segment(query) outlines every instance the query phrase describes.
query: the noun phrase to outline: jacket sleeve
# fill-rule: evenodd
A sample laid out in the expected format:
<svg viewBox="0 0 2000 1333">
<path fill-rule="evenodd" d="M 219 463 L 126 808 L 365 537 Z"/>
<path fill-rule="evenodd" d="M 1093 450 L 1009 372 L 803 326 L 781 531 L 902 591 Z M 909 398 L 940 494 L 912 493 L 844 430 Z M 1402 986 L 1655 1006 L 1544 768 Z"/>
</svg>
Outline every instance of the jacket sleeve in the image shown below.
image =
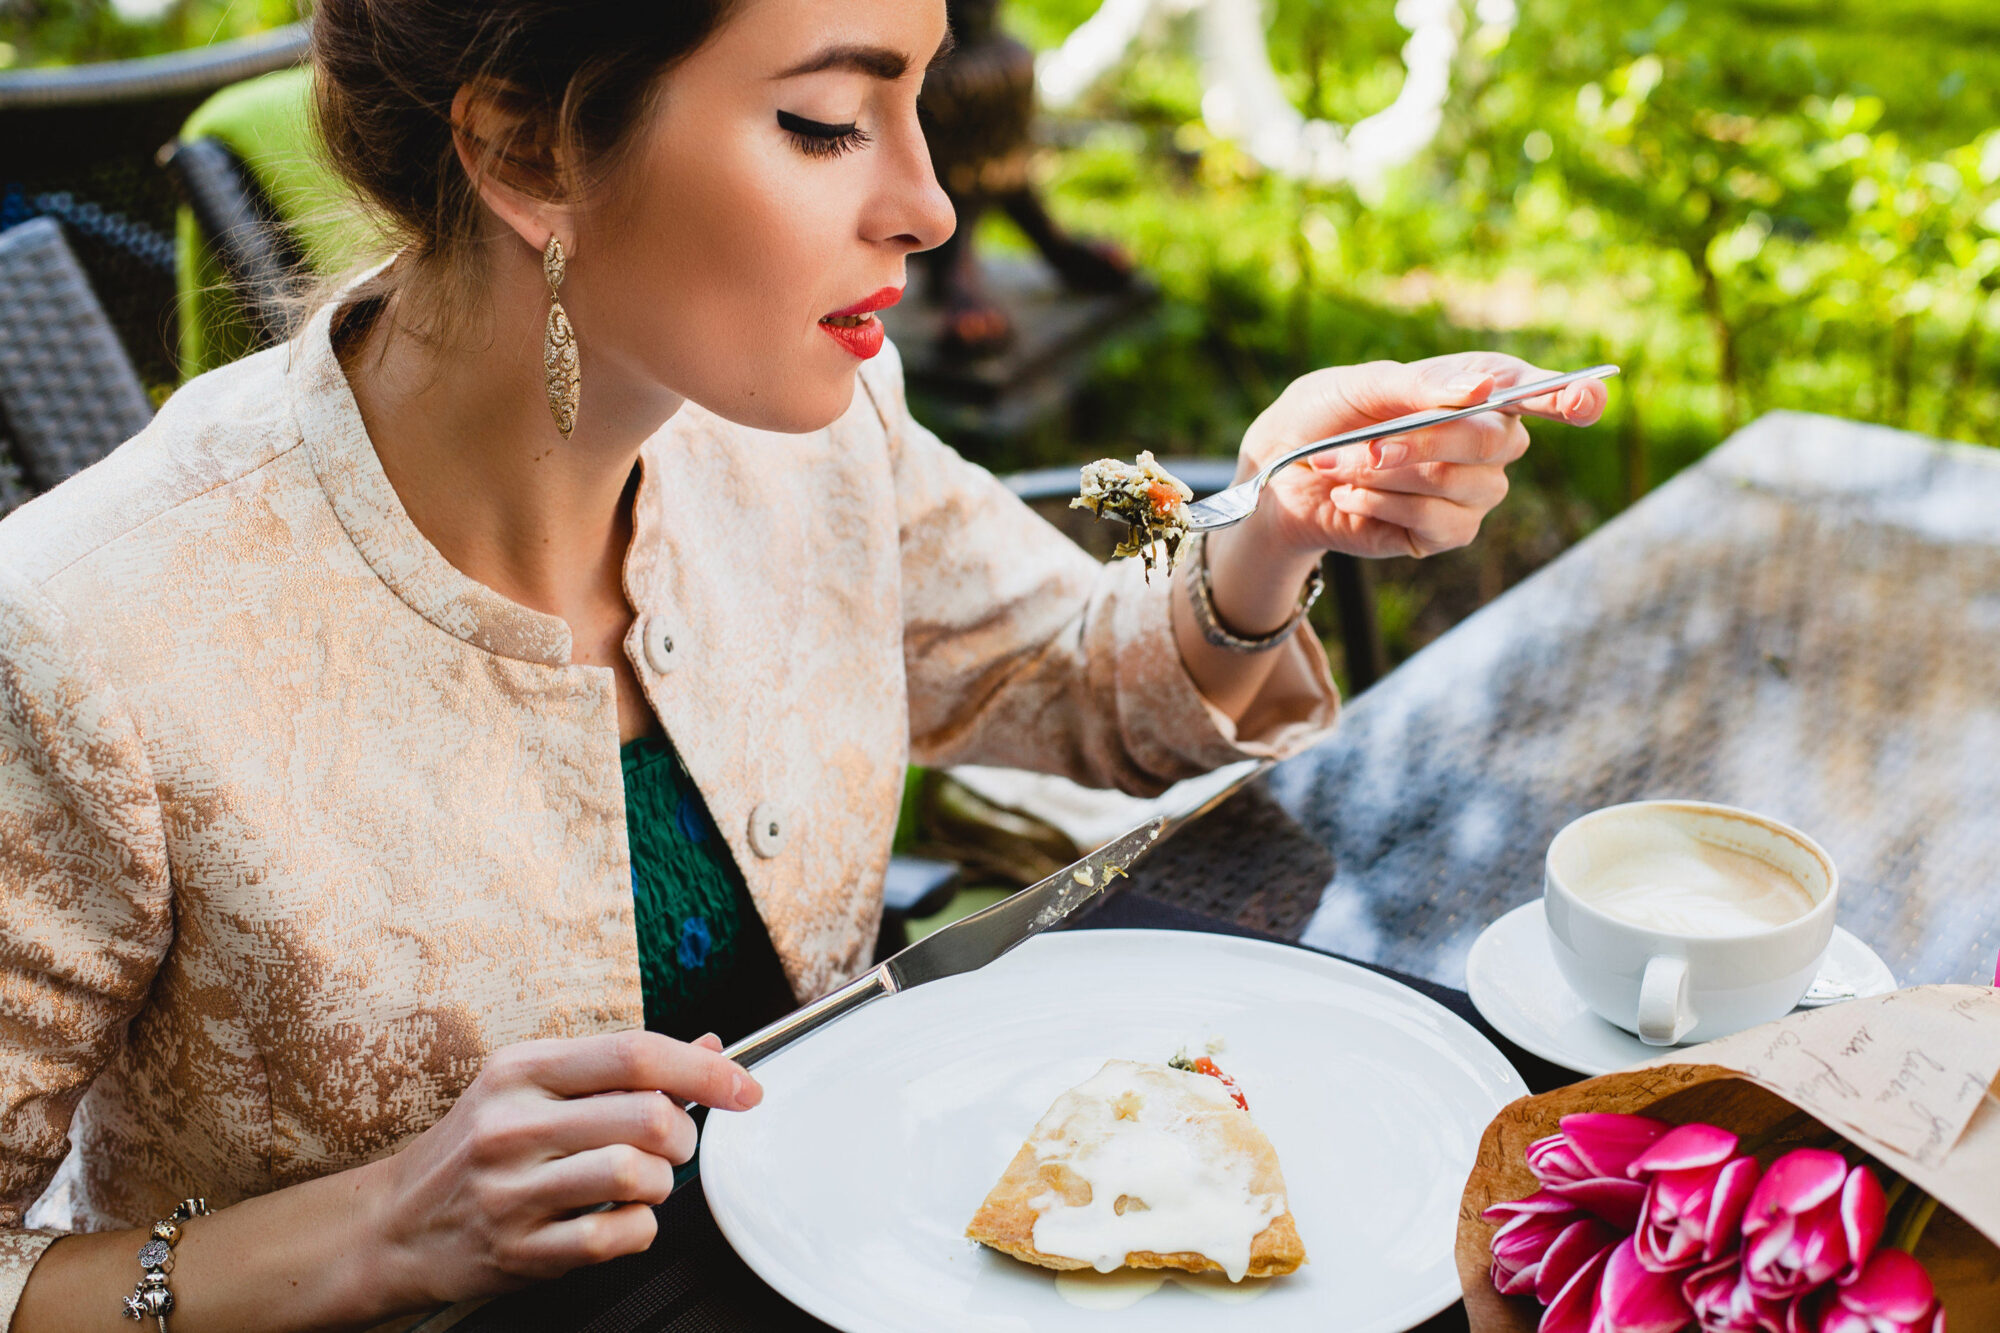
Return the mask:
<svg viewBox="0 0 2000 1333">
<path fill-rule="evenodd" d="M 0 568 L 0 1329 L 8 1326 L 32 1268 L 57 1234 L 23 1228 L 27 1210 L 48 1185 L 67 1151 L 72 1114 L 84 1092 L 114 1052 L 150 987 L 172 935 L 171 893 L 160 807 L 136 726 L 54 606 L 12 572 Z"/>
<path fill-rule="evenodd" d="M 1174 782 L 1241 759 L 1284 757 L 1321 738 L 1334 723 L 1338 702 L 1323 649 L 1305 625 L 1281 648 L 1268 683 L 1237 722 L 1203 698 L 1182 662 L 1170 620 L 1171 581 L 1157 577 L 1148 585 L 1135 558 L 1101 565 L 1018 499 L 990 473 L 963 459 L 909 415 L 894 345 L 887 345 L 862 375 L 887 433 L 898 498 L 905 653 L 913 758 L 920 763 L 990 763 L 1056 773 L 1082 783 L 1151 795 Z"/>
</svg>

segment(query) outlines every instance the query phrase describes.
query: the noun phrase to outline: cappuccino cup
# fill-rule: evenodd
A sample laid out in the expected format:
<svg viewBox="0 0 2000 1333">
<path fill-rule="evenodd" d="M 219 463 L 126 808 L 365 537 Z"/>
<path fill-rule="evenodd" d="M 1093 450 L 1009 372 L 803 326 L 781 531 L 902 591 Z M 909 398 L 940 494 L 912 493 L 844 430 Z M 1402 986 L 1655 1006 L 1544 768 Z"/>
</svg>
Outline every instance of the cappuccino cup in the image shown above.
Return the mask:
<svg viewBox="0 0 2000 1333">
<path fill-rule="evenodd" d="M 1546 854 L 1544 908 L 1550 941 L 1561 976 L 1597 1014 L 1654 1046 L 1705 1041 L 1776 1019 L 1791 1011 L 1813 982 L 1832 937 L 1839 880 L 1832 859 L 1811 837 L 1780 823 L 1733 807 L 1691 801 L 1647 801 L 1599 809 L 1560 830 Z"/>
</svg>

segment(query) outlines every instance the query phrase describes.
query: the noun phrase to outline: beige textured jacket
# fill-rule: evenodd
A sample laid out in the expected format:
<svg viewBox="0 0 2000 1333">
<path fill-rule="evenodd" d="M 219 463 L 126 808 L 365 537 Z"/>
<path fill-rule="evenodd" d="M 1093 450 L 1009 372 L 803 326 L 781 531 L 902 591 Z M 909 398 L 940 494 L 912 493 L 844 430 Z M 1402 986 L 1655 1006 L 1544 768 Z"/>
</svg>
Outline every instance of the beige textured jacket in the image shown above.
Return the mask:
<svg viewBox="0 0 2000 1333">
<path fill-rule="evenodd" d="M 510 602 L 454 569 L 412 524 L 377 459 L 328 336 L 329 308 L 295 341 L 194 380 L 113 456 L 0 522 L 0 1328 L 54 1233 L 146 1224 L 194 1192 L 222 1205 L 388 1154 L 436 1120 L 501 1044 L 642 1025 L 612 672 L 573 664 L 566 623 Z M 819 994 L 868 962 L 906 760 L 1010 763 L 1143 792 L 1231 760 L 1296 750 L 1331 724 L 1336 704 L 1318 644 L 1301 632 L 1239 730 L 1198 695 L 1177 656 L 1163 587 L 1142 585 L 1134 560 L 1101 567 L 908 417 L 895 351 L 884 349 L 836 424 L 804 437 L 757 433 L 688 405 L 645 446 L 625 586 L 637 614 L 625 651 L 733 851 L 798 995 Z"/>
</svg>

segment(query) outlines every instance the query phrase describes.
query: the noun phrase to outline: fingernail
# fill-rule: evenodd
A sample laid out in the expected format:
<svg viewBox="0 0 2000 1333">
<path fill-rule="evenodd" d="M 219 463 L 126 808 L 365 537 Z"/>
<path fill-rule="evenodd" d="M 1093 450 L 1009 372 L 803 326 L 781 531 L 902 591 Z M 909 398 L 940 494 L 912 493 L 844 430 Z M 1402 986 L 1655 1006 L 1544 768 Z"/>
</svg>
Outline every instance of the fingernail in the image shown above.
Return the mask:
<svg viewBox="0 0 2000 1333">
<path fill-rule="evenodd" d="M 761 1100 L 762 1095 L 761 1088 L 747 1073 L 739 1071 L 735 1076 L 734 1099 L 738 1106 L 746 1109 L 756 1106 Z"/>
<path fill-rule="evenodd" d="M 1447 390 L 1453 397 L 1462 399 L 1471 397 L 1479 392 L 1488 382 L 1490 377 L 1485 375 L 1466 375 L 1453 380 Z"/>
<path fill-rule="evenodd" d="M 1382 468 L 1395 468 L 1406 462 L 1409 456 L 1409 447 L 1403 443 L 1390 441 L 1376 445 L 1375 460 L 1376 466 Z"/>
</svg>

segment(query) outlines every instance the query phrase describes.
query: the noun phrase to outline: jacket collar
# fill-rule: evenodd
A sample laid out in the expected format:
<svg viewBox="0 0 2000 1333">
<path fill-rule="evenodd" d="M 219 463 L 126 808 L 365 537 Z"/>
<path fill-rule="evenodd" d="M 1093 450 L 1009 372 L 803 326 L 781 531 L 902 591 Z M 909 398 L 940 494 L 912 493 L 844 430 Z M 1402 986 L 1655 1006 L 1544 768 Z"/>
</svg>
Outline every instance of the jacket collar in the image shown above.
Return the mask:
<svg viewBox="0 0 2000 1333">
<path fill-rule="evenodd" d="M 457 570 L 415 526 L 383 469 L 330 338 L 331 320 L 346 294 L 345 290 L 320 307 L 293 343 L 287 378 L 295 418 L 319 481 L 339 522 L 373 571 L 392 592 L 432 625 L 470 644 L 497 655 L 552 666 L 569 665 L 573 643 L 567 622 L 514 602 Z"/>
</svg>

